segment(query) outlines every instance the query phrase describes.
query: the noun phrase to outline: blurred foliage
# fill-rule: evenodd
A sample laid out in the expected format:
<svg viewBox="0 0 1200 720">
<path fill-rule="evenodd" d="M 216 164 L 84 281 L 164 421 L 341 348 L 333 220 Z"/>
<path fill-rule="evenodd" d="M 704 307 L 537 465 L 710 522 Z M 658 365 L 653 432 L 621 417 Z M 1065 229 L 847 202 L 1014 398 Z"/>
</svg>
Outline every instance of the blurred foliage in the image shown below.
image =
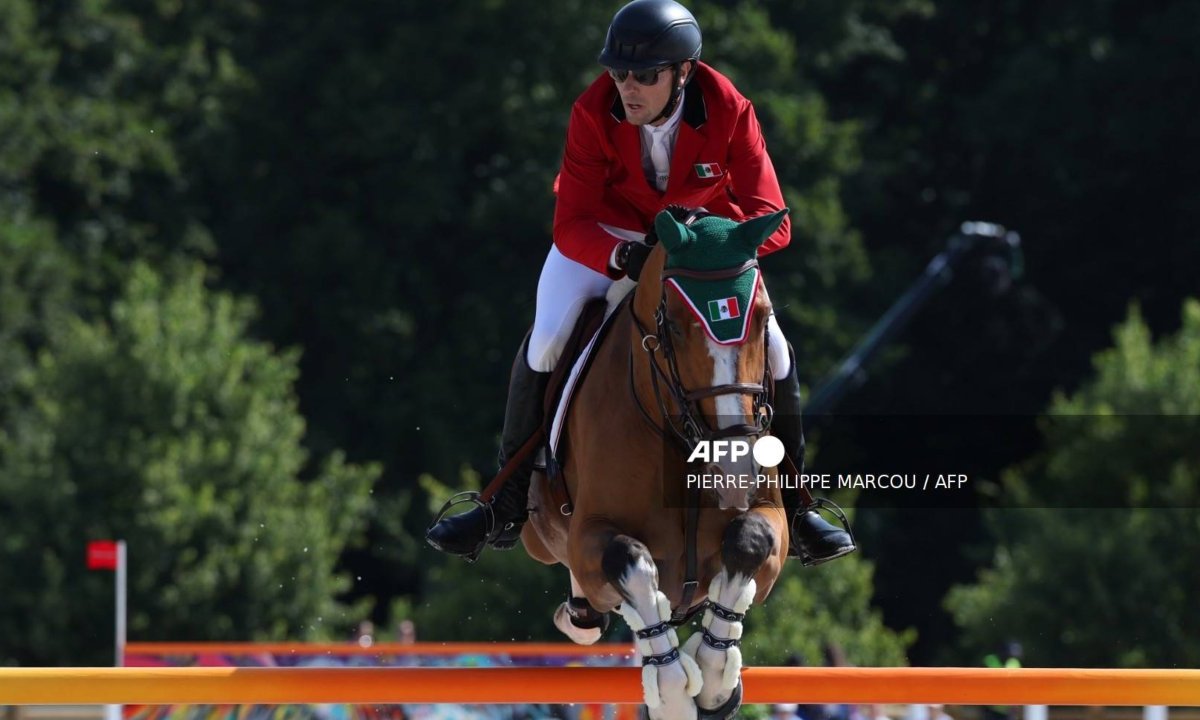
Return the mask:
<svg viewBox="0 0 1200 720">
<path fill-rule="evenodd" d="M 20 215 L 0 219 L 0 366 L 5 369 L 0 375 L 0 421 L 11 411 L 26 373 L 31 369 L 32 355 L 62 323 L 69 312 L 71 297 L 71 284 L 75 266 L 57 242 L 51 224 Z"/>
<path fill-rule="evenodd" d="M 914 629 L 892 630 L 883 624 L 881 613 L 871 605 L 874 565 L 857 553 L 833 563 L 804 569 L 793 562 L 789 563 L 764 605 L 748 614 L 743 645 L 747 665 L 783 665 L 799 661 L 804 665 L 820 666 L 829 664 L 828 647 L 834 646 L 840 649 L 849 664 L 859 666 L 900 666 L 908 664 L 906 653 L 916 635 Z"/>
<path fill-rule="evenodd" d="M 1095 376 L 1071 395 L 1057 394 L 1043 423 L 1048 450 L 1014 469 L 1005 479 L 1010 492 L 1006 509 L 992 511 L 990 520 L 1001 541 L 990 567 L 981 572 L 976 584 L 957 587 L 946 600 L 971 647 L 980 655 L 1012 637 L 1023 643 L 1028 664 L 1056 666 L 1195 667 L 1200 661 L 1196 646 L 1179 640 L 1200 632 L 1195 603 L 1200 574 L 1195 559 L 1200 551 L 1200 461 L 1195 440 L 1200 436 L 1200 301 L 1187 302 L 1181 331 L 1156 343 L 1136 308 L 1115 332 L 1115 346 L 1095 356 Z"/>
<path fill-rule="evenodd" d="M 212 208 L 201 207 L 189 155 L 214 154 L 230 96 L 249 81 L 234 61 L 230 30 L 255 12 L 253 3 L 225 1 L 189 8 L 178 2 L 34 2 L 30 0 L 0 1 L 0 175 L 0 212 L 35 214 L 53 222 L 61 244 L 86 271 L 76 277 L 86 291 L 75 299 L 92 311 L 100 311 L 122 286 L 132 258 L 163 264 L 181 255 L 211 256 L 216 248 L 203 222 Z"/>
<path fill-rule="evenodd" d="M 138 640 L 327 638 L 343 624 L 347 608 L 336 600 L 351 587 L 346 576 L 334 572 L 340 553 L 361 534 L 377 467 L 355 467 L 336 453 L 315 466 L 300 442 L 305 428 L 295 399 L 296 352 L 278 353 L 264 343 L 245 338 L 250 304 L 205 289 L 201 267 L 171 280 L 138 263 L 130 269 L 128 286 L 104 321 L 67 320 L 21 383 L 21 392 L 32 399 L 0 431 L 0 516 L 5 518 L 0 545 L 0 628 L 6 638 L 0 659 L 53 665 L 103 661 L 111 622 L 112 576 L 84 570 L 84 547 L 88 539 L 121 538 L 129 544 L 129 634 Z"/>
<path fill-rule="evenodd" d="M 420 630 L 421 639 L 511 642 L 538 641 L 566 641 L 552 623 L 554 611 L 569 596 L 569 577 L 565 567 L 548 567 L 533 560 L 519 547 L 511 551 L 486 553 L 473 565 L 456 559 L 439 562 L 430 570 L 421 600 L 413 603 L 412 618 Z M 614 625 L 622 624 L 614 615 Z"/>
</svg>

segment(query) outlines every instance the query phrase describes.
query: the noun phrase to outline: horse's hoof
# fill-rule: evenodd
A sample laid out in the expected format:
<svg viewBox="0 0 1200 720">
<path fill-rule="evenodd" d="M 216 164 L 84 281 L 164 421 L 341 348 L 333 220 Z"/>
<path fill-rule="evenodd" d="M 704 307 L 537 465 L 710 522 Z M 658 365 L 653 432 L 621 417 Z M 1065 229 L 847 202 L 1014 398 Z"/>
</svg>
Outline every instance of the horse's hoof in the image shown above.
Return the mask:
<svg viewBox="0 0 1200 720">
<path fill-rule="evenodd" d="M 565 635 L 574 642 L 581 645 L 591 645 L 599 641 L 609 625 L 609 618 L 607 613 L 601 616 L 594 624 L 587 623 L 579 624 L 571 614 L 567 603 L 562 603 L 556 611 L 554 617 L 554 625 Z"/>
<path fill-rule="evenodd" d="M 697 705 L 698 718 L 705 720 L 725 720 L 729 718 L 735 717 L 742 704 L 743 692 L 743 683 L 739 677 L 738 683 L 728 700 L 716 709 L 708 710 Z"/>
</svg>

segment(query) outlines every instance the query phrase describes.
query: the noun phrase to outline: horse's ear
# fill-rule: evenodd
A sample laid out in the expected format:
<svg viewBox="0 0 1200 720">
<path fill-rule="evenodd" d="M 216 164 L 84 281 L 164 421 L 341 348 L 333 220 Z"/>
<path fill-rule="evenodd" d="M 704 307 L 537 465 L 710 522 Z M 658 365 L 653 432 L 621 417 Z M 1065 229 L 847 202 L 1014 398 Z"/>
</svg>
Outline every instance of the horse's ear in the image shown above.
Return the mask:
<svg viewBox="0 0 1200 720">
<path fill-rule="evenodd" d="M 740 244 L 747 250 L 755 250 L 765 242 L 779 227 L 790 211 L 787 207 L 778 212 L 753 218 L 740 224 L 734 231 Z"/>
<path fill-rule="evenodd" d="M 659 240 L 664 246 L 668 253 L 676 251 L 683 247 L 694 239 L 694 235 L 691 229 L 681 224 L 667 211 L 662 211 L 655 218 L 655 228 L 656 234 Z"/>
</svg>

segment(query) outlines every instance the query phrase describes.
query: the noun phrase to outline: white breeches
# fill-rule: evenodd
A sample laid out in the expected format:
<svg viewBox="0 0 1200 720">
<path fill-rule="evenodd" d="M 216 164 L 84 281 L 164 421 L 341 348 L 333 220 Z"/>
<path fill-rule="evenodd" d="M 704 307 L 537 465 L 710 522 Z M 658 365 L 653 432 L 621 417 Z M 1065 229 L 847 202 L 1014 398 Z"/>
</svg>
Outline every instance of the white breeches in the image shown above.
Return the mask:
<svg viewBox="0 0 1200 720">
<path fill-rule="evenodd" d="M 564 256 L 555 246 L 551 246 L 539 279 L 534 323 L 528 346 L 526 359 L 531 369 L 540 372 L 549 372 L 553 370 L 584 306 L 590 299 L 603 298 L 614 281 L 607 276 Z M 769 350 L 769 361 L 774 379 L 779 380 L 785 378 L 790 369 L 786 340 L 773 314 L 768 318 Z M 624 240 L 641 241 L 645 234 L 600 224 L 606 231 Z"/>
<path fill-rule="evenodd" d="M 791 369 L 791 364 L 787 348 L 787 342 L 778 324 L 774 312 L 768 317 L 767 329 L 768 339 L 768 362 L 772 372 L 773 380 L 782 380 L 788 375 Z"/>
</svg>

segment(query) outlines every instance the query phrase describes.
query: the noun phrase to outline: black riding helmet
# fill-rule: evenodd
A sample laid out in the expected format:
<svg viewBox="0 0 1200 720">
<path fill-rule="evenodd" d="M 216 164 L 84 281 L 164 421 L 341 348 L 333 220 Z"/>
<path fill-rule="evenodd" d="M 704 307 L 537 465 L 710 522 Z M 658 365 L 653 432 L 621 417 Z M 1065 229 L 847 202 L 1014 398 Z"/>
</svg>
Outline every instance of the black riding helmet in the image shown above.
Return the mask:
<svg viewBox="0 0 1200 720">
<path fill-rule="evenodd" d="M 697 61 L 701 56 L 702 37 L 699 25 L 692 13 L 674 0 L 633 0 L 615 14 L 607 32 L 605 43 L 598 60 L 601 65 L 614 70 L 641 70 L 669 66 L 673 68 L 673 87 L 672 94 L 664 110 L 655 120 L 672 114 L 679 99 L 679 80 L 680 64 L 688 60 Z"/>
<path fill-rule="evenodd" d="M 623 7 L 614 16 L 607 33 L 604 47 L 599 57 L 599 64 L 617 70 L 641 70 L 698 59 L 701 54 L 702 39 L 699 25 L 691 12 L 674 0 L 634 0 Z"/>
</svg>

